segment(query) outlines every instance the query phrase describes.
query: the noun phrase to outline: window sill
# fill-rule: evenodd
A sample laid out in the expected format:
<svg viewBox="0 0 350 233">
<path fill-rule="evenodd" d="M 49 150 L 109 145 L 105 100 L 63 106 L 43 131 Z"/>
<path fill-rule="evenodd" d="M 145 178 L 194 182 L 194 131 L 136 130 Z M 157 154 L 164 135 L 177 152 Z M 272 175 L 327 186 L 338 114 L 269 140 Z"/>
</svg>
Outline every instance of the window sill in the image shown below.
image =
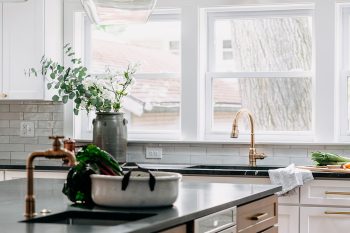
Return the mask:
<svg viewBox="0 0 350 233">
<path fill-rule="evenodd" d="M 128 144 L 201 144 L 206 145 L 204 144 L 217 145 L 246 145 L 251 143 L 248 141 L 221 140 L 168 140 L 142 139 L 144 140 L 138 139 L 130 139 L 129 141 L 128 139 Z M 283 141 L 258 141 L 257 140 L 256 145 L 269 145 L 292 146 L 328 146 L 350 146 L 348 142 L 297 142 L 293 141 L 289 142 Z M 76 139 L 77 143 L 81 144 L 86 143 L 90 143 L 93 141 L 89 140 L 82 140 Z"/>
</svg>

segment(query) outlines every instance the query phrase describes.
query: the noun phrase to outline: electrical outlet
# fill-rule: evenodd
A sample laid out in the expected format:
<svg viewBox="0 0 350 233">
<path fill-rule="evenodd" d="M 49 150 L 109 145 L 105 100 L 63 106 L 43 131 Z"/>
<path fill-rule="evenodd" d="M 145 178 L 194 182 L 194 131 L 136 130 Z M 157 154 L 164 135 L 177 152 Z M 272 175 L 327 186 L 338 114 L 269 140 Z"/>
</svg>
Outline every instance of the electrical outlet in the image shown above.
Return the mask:
<svg viewBox="0 0 350 233">
<path fill-rule="evenodd" d="M 20 127 L 20 136 L 23 137 L 34 137 L 35 133 L 34 128 L 34 122 L 23 122 L 25 121 L 21 122 Z"/>
<path fill-rule="evenodd" d="M 162 148 L 156 148 L 146 147 L 146 159 L 161 159 L 162 157 Z"/>
</svg>

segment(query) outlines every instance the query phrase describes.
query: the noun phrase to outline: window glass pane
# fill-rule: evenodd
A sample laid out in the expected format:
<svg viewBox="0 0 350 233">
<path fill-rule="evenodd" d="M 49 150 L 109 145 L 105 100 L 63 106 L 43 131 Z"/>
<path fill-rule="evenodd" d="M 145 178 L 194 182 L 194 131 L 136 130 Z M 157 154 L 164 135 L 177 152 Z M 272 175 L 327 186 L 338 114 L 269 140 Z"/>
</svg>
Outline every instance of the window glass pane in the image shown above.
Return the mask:
<svg viewBox="0 0 350 233">
<path fill-rule="evenodd" d="M 128 132 L 142 132 L 144 133 L 158 131 L 178 131 L 180 127 L 181 65 L 181 45 L 180 41 L 181 35 L 181 26 L 178 15 L 155 14 L 151 16 L 150 20 L 146 23 L 140 24 L 116 25 L 100 26 L 91 25 L 90 54 L 88 56 L 88 64 L 92 73 L 103 73 L 107 67 L 125 68 L 129 63 L 139 63 L 140 67 L 135 76 L 136 80 L 128 96 L 124 98 L 123 107 L 123 111 L 128 121 Z"/>
<path fill-rule="evenodd" d="M 152 20 L 144 24 L 115 25 L 105 26 L 92 26 L 91 37 L 91 46 L 92 50 L 90 67 L 94 73 L 100 73 L 104 71 L 106 66 L 126 66 L 129 62 L 140 63 L 140 68 L 139 73 L 180 73 L 180 48 L 179 44 L 180 38 L 180 20 Z"/>
<path fill-rule="evenodd" d="M 212 88 L 213 96 L 213 131 L 229 131 L 232 126 L 232 121 L 235 113 L 241 108 L 247 108 L 253 113 L 255 121 L 256 131 L 307 131 L 311 130 L 312 101 L 311 100 L 311 78 L 214 78 Z M 246 124 L 239 127 L 241 132 L 248 129 Z"/>
<path fill-rule="evenodd" d="M 350 77 L 347 77 L 347 102 L 348 108 L 347 112 L 348 110 L 347 119 L 347 127 L 349 132 L 350 130 Z"/>
<path fill-rule="evenodd" d="M 129 112 L 133 112 L 129 117 L 128 129 L 131 131 L 145 131 L 178 130 L 180 126 L 180 79 L 176 77 L 174 78 L 143 78 L 145 77 L 137 79 L 134 86 L 131 91 L 131 96 L 126 99 L 127 104 L 125 110 L 129 110 Z"/>
<path fill-rule="evenodd" d="M 220 72 L 234 71 L 235 72 L 272 71 L 307 71 L 311 70 L 312 52 L 312 18 L 307 16 L 298 16 L 274 17 L 270 16 L 260 17 L 253 18 L 216 19 L 214 23 L 214 29 L 215 71 Z M 233 53 L 230 59 L 222 53 L 228 48 L 232 49 Z"/>
</svg>

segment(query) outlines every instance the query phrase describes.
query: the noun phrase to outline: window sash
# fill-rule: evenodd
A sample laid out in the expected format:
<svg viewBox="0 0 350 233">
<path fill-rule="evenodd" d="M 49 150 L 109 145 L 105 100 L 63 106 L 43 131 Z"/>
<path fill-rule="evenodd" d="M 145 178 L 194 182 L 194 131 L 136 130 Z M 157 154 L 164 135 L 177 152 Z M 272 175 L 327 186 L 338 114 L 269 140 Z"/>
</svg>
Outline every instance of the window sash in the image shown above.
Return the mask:
<svg viewBox="0 0 350 233">
<path fill-rule="evenodd" d="M 219 139 L 224 137 L 225 134 L 226 138 L 231 129 L 231 127 L 224 131 L 220 130 L 213 130 L 213 124 L 212 126 L 213 118 L 213 86 L 212 84 L 214 79 L 219 78 L 233 79 L 236 78 L 271 78 L 269 79 L 278 78 L 304 78 L 313 76 L 312 72 L 207 72 L 205 79 L 206 95 L 205 116 L 205 139 Z M 310 139 L 313 133 L 311 129 L 311 131 L 260 131 L 256 134 L 267 136 L 270 140 L 274 140 L 284 138 L 281 140 L 288 140 L 292 139 L 297 135 L 302 136 L 304 141 L 306 138 Z M 243 135 L 248 133 L 242 133 Z M 232 115 L 233 120 L 234 115 Z"/>
</svg>

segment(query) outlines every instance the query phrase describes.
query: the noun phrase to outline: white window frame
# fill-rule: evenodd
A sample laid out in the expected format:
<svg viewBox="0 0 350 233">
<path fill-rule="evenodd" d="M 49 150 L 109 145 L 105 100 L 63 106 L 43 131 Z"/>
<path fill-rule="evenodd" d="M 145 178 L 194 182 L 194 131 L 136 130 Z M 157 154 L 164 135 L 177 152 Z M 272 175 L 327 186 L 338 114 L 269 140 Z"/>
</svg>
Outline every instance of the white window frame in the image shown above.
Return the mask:
<svg viewBox="0 0 350 233">
<path fill-rule="evenodd" d="M 287 9 L 278 7 L 266 8 L 256 8 L 237 11 L 237 8 L 227 9 L 219 11 L 210 11 L 207 13 L 208 21 L 208 71 L 205 76 L 205 86 L 206 92 L 205 96 L 206 100 L 205 111 L 205 138 L 209 140 L 212 139 L 225 139 L 232 128 L 228 128 L 225 132 L 212 129 L 213 115 L 213 101 L 212 84 L 214 79 L 219 78 L 231 79 L 238 78 L 305 78 L 310 77 L 314 84 L 314 75 L 312 71 L 288 72 L 290 71 L 282 72 L 223 72 L 215 71 L 216 53 L 214 39 L 215 21 L 219 19 L 229 19 L 262 18 L 272 16 L 278 17 L 299 16 L 309 16 L 313 18 L 313 11 L 309 6 L 305 6 L 305 9 L 300 9 L 299 5 L 297 9 Z M 268 141 L 278 140 L 283 141 L 298 140 L 296 141 L 312 140 L 313 128 L 311 127 L 310 131 L 259 131 L 258 133 L 260 138 L 268 139 Z M 240 141 L 246 141 L 249 137 L 249 132 L 245 133 L 241 132 Z M 310 107 L 314 110 L 314 105 Z M 295 135 L 300 136 L 296 139 Z M 256 129 L 257 132 L 260 129 Z"/>
<path fill-rule="evenodd" d="M 238 11 L 255 8 L 251 6 L 269 7 L 274 6 L 285 6 L 302 9 L 308 6 L 314 6 L 314 35 L 316 39 L 314 57 L 314 69 L 315 83 L 313 89 L 313 125 L 314 133 L 313 137 L 304 139 L 303 143 L 330 143 L 339 141 L 338 128 L 344 127 L 335 112 L 339 115 L 338 98 L 342 98 L 335 91 L 336 64 L 335 57 L 335 18 L 336 0 L 253 0 L 249 1 L 241 0 L 168 0 L 158 0 L 156 8 L 179 8 L 181 12 L 182 29 L 181 44 L 182 63 L 181 100 L 181 135 L 177 141 L 196 142 L 205 140 L 205 122 L 204 118 L 205 112 L 205 83 L 208 61 L 206 60 L 208 52 L 206 37 L 205 33 L 208 28 L 206 16 L 209 9 L 219 10 L 229 6 L 235 7 Z M 70 43 L 78 54 L 81 47 L 81 40 L 74 36 L 79 29 L 76 19 L 75 14 L 83 11 L 79 1 L 71 0 L 64 0 L 64 43 Z M 73 121 L 72 104 L 65 104 L 64 131 L 66 136 L 74 137 L 73 130 Z M 228 135 L 214 142 L 232 142 Z M 263 138 L 257 135 L 257 142 L 269 141 L 269 138 Z M 296 136 L 287 142 L 298 141 L 299 135 Z M 271 139 L 269 143 L 275 143 L 281 140 Z M 149 138 L 143 138 L 144 141 L 155 141 Z M 156 141 L 167 141 L 160 138 Z M 69 64 L 67 58 L 64 64 Z"/>
<path fill-rule="evenodd" d="M 350 6 L 349 2 L 344 4 L 339 4 L 337 8 L 337 12 L 339 16 L 337 24 L 337 33 L 338 37 L 337 40 L 338 48 L 337 46 L 338 55 L 337 57 L 339 62 L 338 71 L 337 69 L 339 79 L 337 79 L 337 86 L 336 93 L 338 93 L 337 98 L 337 111 L 338 115 L 337 117 L 338 121 L 337 130 L 339 136 L 338 141 L 343 142 L 350 142 L 350 133 L 349 110 L 348 93 L 350 90 L 348 90 L 348 77 L 350 79 L 350 28 Z"/>
</svg>

